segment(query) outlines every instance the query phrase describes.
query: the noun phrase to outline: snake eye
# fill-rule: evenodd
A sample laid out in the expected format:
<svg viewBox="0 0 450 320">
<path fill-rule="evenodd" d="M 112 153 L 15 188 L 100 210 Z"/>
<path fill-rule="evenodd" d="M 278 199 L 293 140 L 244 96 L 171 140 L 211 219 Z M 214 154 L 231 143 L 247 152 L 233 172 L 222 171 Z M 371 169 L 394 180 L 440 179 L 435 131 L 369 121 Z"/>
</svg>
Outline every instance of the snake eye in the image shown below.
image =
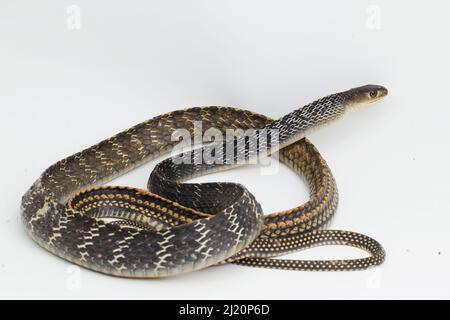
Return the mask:
<svg viewBox="0 0 450 320">
<path fill-rule="evenodd" d="M 377 97 L 378 92 L 377 91 L 376 89 L 371 89 L 373 90 L 370 90 L 369 94 L 371 98 L 373 98 Z"/>
</svg>

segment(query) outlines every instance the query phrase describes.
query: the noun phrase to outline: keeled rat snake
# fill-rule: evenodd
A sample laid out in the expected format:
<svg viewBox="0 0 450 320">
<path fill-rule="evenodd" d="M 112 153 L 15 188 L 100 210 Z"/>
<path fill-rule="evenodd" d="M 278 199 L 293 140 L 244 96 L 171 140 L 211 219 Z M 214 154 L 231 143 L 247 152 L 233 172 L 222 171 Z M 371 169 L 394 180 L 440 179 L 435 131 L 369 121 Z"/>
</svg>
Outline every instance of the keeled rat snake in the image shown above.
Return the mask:
<svg viewBox="0 0 450 320">
<path fill-rule="evenodd" d="M 295 270 L 358 270 L 382 263 L 386 254 L 378 242 L 366 236 L 354 232 L 325 229 L 336 209 L 338 197 L 335 181 L 330 170 L 314 146 L 304 138 L 308 131 L 339 118 L 357 105 L 379 100 L 388 93 L 382 86 L 367 85 L 322 98 L 275 121 L 265 116 L 244 110 L 224 107 L 193 108 L 171 112 L 146 121 L 50 166 L 22 197 L 22 218 L 31 237 L 41 246 L 58 256 L 84 267 L 108 274 L 126 277 L 161 277 L 200 269 L 213 265 L 230 262 L 243 265 Z M 243 185 L 232 183 L 182 183 L 187 179 L 215 171 L 226 170 L 262 157 L 263 149 L 270 155 L 279 150 L 279 160 L 306 178 L 311 190 L 309 201 L 293 209 L 264 216 L 261 207 L 250 192 Z M 156 157 L 169 152 L 178 143 L 172 136 L 174 130 L 182 128 L 192 135 L 197 121 L 201 121 L 203 134 L 212 128 L 224 134 L 226 129 L 246 130 L 247 135 L 210 144 L 198 149 L 183 153 L 184 161 L 176 156 L 165 160 L 156 166 L 149 180 L 149 191 L 125 187 L 92 187 L 108 181 Z M 369 257 L 346 260 L 280 260 L 273 257 L 315 246 L 329 244 L 347 245 L 361 248 L 370 253 Z M 208 156 L 224 161 L 203 161 Z"/>
</svg>

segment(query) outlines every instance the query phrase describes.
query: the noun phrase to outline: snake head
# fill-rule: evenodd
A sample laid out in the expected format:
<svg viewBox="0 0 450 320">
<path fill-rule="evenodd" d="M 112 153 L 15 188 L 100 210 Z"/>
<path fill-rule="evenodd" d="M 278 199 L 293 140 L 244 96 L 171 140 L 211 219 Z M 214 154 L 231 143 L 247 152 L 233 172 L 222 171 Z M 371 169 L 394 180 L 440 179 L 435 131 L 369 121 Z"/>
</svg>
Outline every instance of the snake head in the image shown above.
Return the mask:
<svg viewBox="0 0 450 320">
<path fill-rule="evenodd" d="M 344 103 L 346 107 L 352 109 L 361 105 L 371 103 L 378 101 L 388 95 L 388 91 L 385 87 L 377 85 L 367 85 L 355 88 L 354 88 L 344 92 L 345 101 Z"/>
</svg>

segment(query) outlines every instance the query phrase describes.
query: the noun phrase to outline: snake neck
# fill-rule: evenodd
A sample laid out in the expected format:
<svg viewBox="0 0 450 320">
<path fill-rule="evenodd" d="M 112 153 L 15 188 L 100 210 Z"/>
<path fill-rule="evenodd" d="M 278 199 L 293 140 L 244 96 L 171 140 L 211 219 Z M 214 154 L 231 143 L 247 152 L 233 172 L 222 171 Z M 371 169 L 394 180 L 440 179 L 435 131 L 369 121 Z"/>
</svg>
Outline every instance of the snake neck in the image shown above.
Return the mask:
<svg viewBox="0 0 450 320">
<path fill-rule="evenodd" d="M 303 138 L 306 134 L 312 130 L 328 124 L 335 120 L 339 119 L 345 112 L 345 96 L 339 93 L 330 95 L 315 101 L 284 116 L 274 121 L 266 126 L 265 129 L 269 131 L 273 131 L 278 133 L 278 139 L 279 149 Z M 273 152 L 275 149 L 274 145 Z"/>
</svg>

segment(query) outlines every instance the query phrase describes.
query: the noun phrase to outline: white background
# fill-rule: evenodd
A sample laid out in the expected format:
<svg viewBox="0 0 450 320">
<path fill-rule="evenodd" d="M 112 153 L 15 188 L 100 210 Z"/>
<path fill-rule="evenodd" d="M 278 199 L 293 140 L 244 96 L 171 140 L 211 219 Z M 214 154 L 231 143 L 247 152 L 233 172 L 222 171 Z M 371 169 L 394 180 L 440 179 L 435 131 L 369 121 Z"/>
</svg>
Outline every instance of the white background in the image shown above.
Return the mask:
<svg viewBox="0 0 450 320">
<path fill-rule="evenodd" d="M 448 42 L 450 3 L 446 1 L 249 1 L 34 1 L 0 0 L 0 135 L 1 139 L 0 230 L 0 298 L 280 298 L 291 299 L 330 298 L 450 298 L 450 249 L 449 159 L 450 109 L 449 100 L 450 48 Z M 341 202 L 332 227 L 362 232 L 379 240 L 387 250 L 387 260 L 381 267 L 361 272 L 339 273 L 293 272 L 257 269 L 228 265 L 161 280 L 133 280 L 116 278 L 77 268 L 37 247 L 26 235 L 18 217 L 21 196 L 44 169 L 54 162 L 142 121 L 165 112 L 189 106 L 212 105 L 239 106 L 277 118 L 319 97 L 369 83 L 380 84 L 389 88 L 390 96 L 381 103 L 354 113 L 310 136 L 328 162 L 338 182 Z M 261 177 L 259 167 L 249 167 L 198 179 L 202 181 L 226 180 L 243 182 L 256 196 L 267 213 L 292 207 L 308 199 L 308 191 L 302 180 L 282 166 L 277 175 Z M 297 258 L 340 258 L 362 256 L 358 249 L 327 247 L 292 255 Z M 144 187 L 154 162 L 118 179 L 115 184 Z M 74 29 L 66 9 L 75 4 L 81 11 L 81 29 Z"/>
</svg>

